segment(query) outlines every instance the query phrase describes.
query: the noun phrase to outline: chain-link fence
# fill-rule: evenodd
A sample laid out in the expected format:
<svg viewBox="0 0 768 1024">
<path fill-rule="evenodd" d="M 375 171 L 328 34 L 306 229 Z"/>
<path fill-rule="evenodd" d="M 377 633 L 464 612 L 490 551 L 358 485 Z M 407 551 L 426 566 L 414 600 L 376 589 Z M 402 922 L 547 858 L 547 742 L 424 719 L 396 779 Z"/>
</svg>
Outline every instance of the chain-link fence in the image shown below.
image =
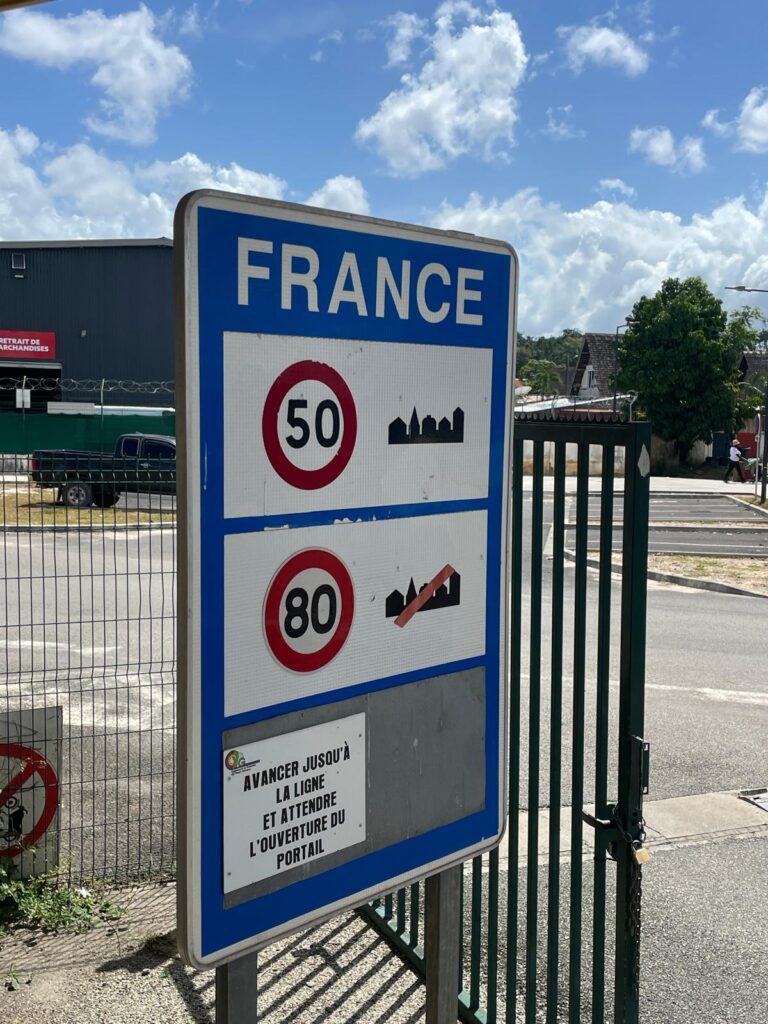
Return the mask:
<svg viewBox="0 0 768 1024">
<path fill-rule="evenodd" d="M 0 477 L 0 851 L 0 867 L 17 862 L 25 872 L 54 867 L 57 859 L 64 876 L 73 881 L 94 877 L 114 881 L 170 875 L 174 869 L 176 553 L 176 469 L 172 409 L 144 415 L 134 407 L 102 406 L 102 398 L 135 402 L 146 385 L 134 382 L 74 382 L 80 395 L 87 383 L 94 409 L 49 412 L 24 396 L 14 379 L 13 388 L 21 391 L 21 409 L 0 413 L 3 467 Z M 9 436 L 26 440 L 15 453 Z"/>
</svg>

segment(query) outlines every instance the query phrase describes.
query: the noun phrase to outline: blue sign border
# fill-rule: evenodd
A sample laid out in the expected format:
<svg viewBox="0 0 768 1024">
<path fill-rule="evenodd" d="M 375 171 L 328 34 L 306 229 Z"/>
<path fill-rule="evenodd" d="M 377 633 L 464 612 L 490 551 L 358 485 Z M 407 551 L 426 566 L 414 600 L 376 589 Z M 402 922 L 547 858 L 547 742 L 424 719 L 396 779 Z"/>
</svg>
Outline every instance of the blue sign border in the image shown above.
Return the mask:
<svg viewBox="0 0 768 1024">
<path fill-rule="evenodd" d="M 191 212 L 197 219 L 197 279 L 199 343 L 199 405 L 200 479 L 206 481 L 200 492 L 201 704 L 199 709 L 201 773 L 200 811 L 201 955 L 204 959 L 257 935 L 468 849 L 500 833 L 500 611 L 505 599 L 501 589 L 507 432 L 506 407 L 511 365 L 511 310 L 514 299 L 514 255 L 511 250 L 441 242 L 438 234 L 430 241 L 404 237 L 406 229 L 380 224 L 362 230 L 354 220 L 342 218 L 324 224 L 197 205 Z M 273 516 L 227 519 L 224 514 L 223 444 L 224 440 L 223 334 L 236 331 L 369 341 L 449 345 L 493 350 L 488 499 L 337 509 Z M 224 548 L 226 536 L 284 525 L 295 527 L 328 524 L 343 517 L 365 520 L 395 519 L 485 509 L 488 514 L 486 647 L 484 656 L 384 678 L 363 679 L 360 684 L 228 717 L 224 713 Z M 485 810 L 229 909 L 224 909 L 223 878 L 222 743 L 223 731 L 291 712 L 438 675 L 483 666 L 486 691 Z M 349 249 L 357 254 L 362 280 L 370 280 L 376 257 L 443 263 L 455 279 L 459 265 L 483 269 L 483 327 L 447 322 L 436 324 L 392 315 L 362 318 L 350 303 L 334 315 L 280 307 L 278 274 L 250 286 L 261 289 L 259 303 L 237 304 L 237 241 L 240 236 L 312 246 L 322 257 L 317 281 L 319 294 L 330 294 L 341 255 Z"/>
</svg>

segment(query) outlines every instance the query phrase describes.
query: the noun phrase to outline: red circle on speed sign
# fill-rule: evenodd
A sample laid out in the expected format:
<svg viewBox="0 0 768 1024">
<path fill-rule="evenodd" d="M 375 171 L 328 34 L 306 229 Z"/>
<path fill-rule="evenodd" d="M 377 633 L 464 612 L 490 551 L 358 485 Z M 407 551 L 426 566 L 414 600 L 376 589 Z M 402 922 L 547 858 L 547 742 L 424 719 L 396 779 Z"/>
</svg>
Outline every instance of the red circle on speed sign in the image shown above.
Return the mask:
<svg viewBox="0 0 768 1024">
<path fill-rule="evenodd" d="M 56 773 L 44 756 L 38 750 L 17 744 L 0 744 L 0 758 L 4 757 L 21 761 L 21 767 L 8 781 L 0 792 L 0 809 L 19 803 L 16 795 L 26 783 L 37 775 L 44 786 L 45 793 L 42 812 L 27 834 L 21 834 L 18 843 L 0 850 L 0 856 L 15 857 L 38 841 L 52 822 L 57 810 L 59 790 Z"/>
<path fill-rule="evenodd" d="M 303 673 L 316 671 L 331 662 L 342 648 L 350 632 L 354 613 L 354 588 L 348 569 L 337 556 L 323 549 L 306 549 L 295 554 L 285 561 L 273 578 L 268 588 L 264 604 L 264 630 L 268 648 L 277 661 L 290 671 Z"/>
<path fill-rule="evenodd" d="M 288 367 L 278 376 L 270 388 L 264 405 L 262 417 L 262 432 L 266 452 L 273 467 L 283 480 L 297 488 L 305 490 L 315 490 L 326 486 L 338 478 L 348 464 L 355 446 L 357 431 L 357 418 L 354 400 L 349 387 L 338 372 L 326 364 L 310 360 L 303 360 Z M 331 390 L 338 402 L 343 419 L 340 444 L 334 455 L 325 465 L 315 469 L 305 469 L 293 462 L 286 454 L 279 435 L 279 415 L 282 404 L 291 389 L 305 381 L 318 381 Z"/>
</svg>

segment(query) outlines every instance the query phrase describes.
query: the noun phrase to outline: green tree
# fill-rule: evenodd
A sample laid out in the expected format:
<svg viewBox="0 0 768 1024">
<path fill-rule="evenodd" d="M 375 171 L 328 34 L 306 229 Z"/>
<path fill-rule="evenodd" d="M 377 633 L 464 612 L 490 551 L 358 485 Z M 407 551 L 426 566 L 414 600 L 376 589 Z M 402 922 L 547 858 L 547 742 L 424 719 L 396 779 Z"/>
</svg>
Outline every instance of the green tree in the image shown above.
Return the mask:
<svg viewBox="0 0 768 1024">
<path fill-rule="evenodd" d="M 655 296 L 642 298 L 634 305 L 629 328 L 619 341 L 619 387 L 637 392 L 639 405 L 646 418 L 652 422 L 655 433 L 666 440 L 678 442 L 684 460 L 688 450 L 696 440 L 710 441 L 715 430 L 731 431 L 743 422 L 744 404 L 739 400 L 738 365 L 742 351 L 754 343 L 757 333 L 750 324 L 755 312 L 745 308 L 727 317 L 720 300 L 715 297 L 701 278 L 691 277 L 682 281 L 672 278 L 665 280 Z"/>
<path fill-rule="evenodd" d="M 549 395 L 557 393 L 560 388 L 561 379 L 556 363 L 550 360 L 542 359 L 532 359 L 527 362 L 521 378 L 525 384 L 529 385 L 533 393 L 539 395 Z"/>
<path fill-rule="evenodd" d="M 518 334 L 517 345 L 517 368 L 518 376 L 523 377 L 528 362 L 532 360 L 548 360 L 560 367 L 573 366 L 576 361 L 581 350 L 583 339 L 581 332 L 571 328 L 566 328 L 559 335 L 534 337 L 523 334 Z"/>
</svg>

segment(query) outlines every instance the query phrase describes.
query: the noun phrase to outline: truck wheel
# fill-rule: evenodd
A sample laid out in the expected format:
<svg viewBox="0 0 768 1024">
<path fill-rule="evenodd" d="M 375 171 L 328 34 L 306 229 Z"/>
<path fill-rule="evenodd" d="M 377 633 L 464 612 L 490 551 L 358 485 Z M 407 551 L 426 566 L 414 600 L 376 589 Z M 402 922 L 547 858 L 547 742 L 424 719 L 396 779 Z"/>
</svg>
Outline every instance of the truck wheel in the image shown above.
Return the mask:
<svg viewBox="0 0 768 1024">
<path fill-rule="evenodd" d="M 105 508 L 110 508 L 114 506 L 119 499 L 119 494 L 109 487 L 96 487 L 93 491 L 93 501 L 98 507 Z"/>
<path fill-rule="evenodd" d="M 63 485 L 63 496 L 65 505 L 76 508 L 87 508 L 92 504 L 93 498 L 93 493 L 92 486 L 88 483 L 80 481 L 69 481 Z"/>
</svg>

